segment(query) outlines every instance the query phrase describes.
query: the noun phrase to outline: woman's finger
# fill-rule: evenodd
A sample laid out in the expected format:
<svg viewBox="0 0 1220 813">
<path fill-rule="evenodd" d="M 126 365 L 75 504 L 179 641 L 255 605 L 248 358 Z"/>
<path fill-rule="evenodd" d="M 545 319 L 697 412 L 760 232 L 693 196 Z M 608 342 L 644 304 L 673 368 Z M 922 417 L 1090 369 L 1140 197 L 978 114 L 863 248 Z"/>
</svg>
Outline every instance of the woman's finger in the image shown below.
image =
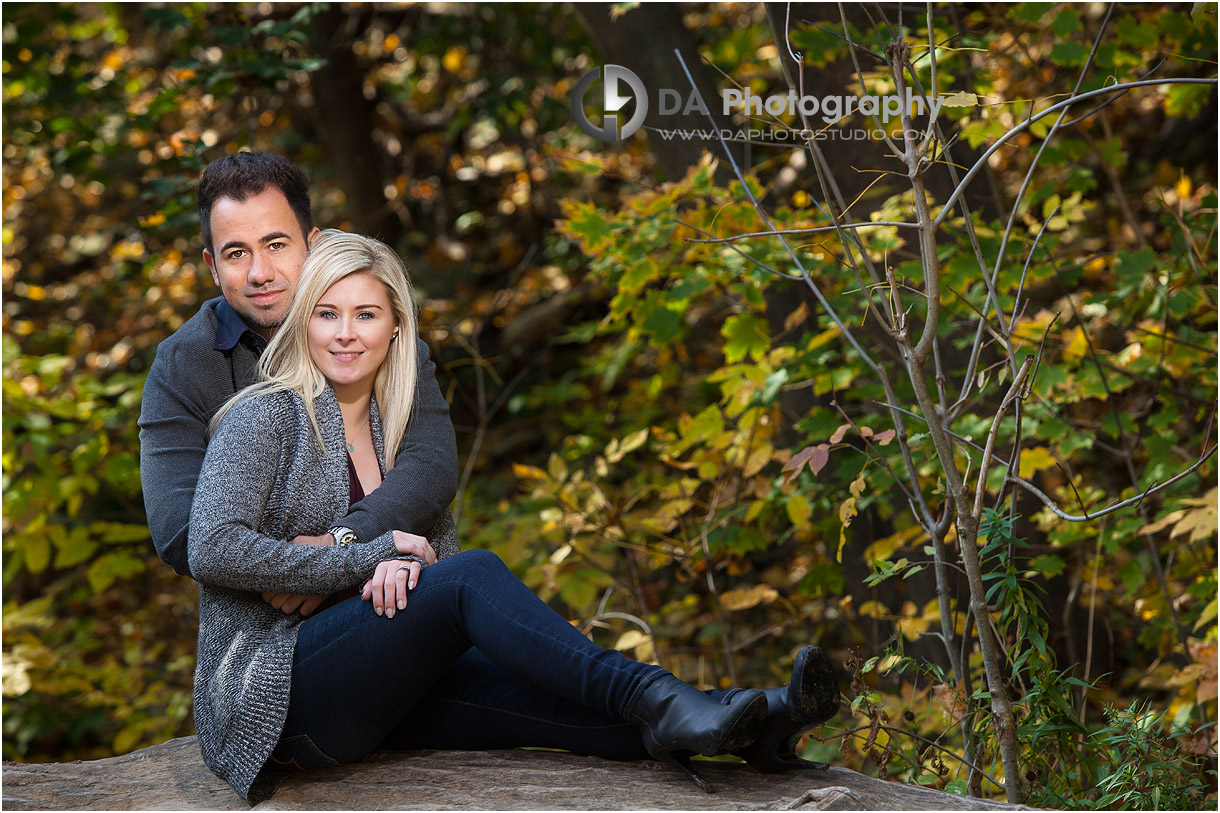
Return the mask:
<svg viewBox="0 0 1220 813">
<path fill-rule="evenodd" d="M 395 612 L 397 587 L 392 569 L 396 567 L 396 562 L 382 562 L 381 568 L 384 569 L 383 580 L 383 605 L 385 609 L 385 614 L 387 618 L 392 618 Z"/>
<path fill-rule="evenodd" d="M 395 576 L 396 592 L 396 605 L 398 610 L 404 610 L 407 604 L 407 592 L 410 588 L 409 581 L 411 574 L 411 568 L 406 566 L 407 563 L 400 562 L 396 568 Z"/>
<path fill-rule="evenodd" d="M 380 616 L 384 614 L 384 583 L 385 575 L 384 562 L 378 566 L 370 583 L 371 597 L 376 614 Z"/>
<path fill-rule="evenodd" d="M 420 563 L 410 562 L 408 588 L 413 590 L 418 583 L 423 567 Z"/>
</svg>

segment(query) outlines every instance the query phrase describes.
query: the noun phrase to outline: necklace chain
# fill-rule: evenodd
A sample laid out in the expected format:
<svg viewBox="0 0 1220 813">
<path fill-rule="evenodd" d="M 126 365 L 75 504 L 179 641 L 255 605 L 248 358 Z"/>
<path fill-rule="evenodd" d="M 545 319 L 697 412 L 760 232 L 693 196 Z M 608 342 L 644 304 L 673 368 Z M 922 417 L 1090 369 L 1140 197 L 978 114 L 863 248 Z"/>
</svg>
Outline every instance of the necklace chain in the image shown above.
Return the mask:
<svg viewBox="0 0 1220 813">
<path fill-rule="evenodd" d="M 349 442 L 347 446 L 349 453 L 355 453 L 355 448 L 354 444 Z M 366 417 L 364 423 L 363 421 L 363 426 L 368 427 L 368 418 Z M 357 427 L 358 430 L 361 427 Z M 345 430 L 345 435 L 347 434 Z"/>
</svg>

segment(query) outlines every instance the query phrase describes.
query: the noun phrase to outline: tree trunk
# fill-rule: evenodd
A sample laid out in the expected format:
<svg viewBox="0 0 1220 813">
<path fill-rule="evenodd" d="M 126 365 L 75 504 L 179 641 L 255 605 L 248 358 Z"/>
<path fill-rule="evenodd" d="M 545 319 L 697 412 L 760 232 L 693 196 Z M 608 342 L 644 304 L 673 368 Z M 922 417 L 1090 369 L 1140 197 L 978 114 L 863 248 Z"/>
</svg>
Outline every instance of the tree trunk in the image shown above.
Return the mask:
<svg viewBox="0 0 1220 813">
<path fill-rule="evenodd" d="M 326 163 L 333 168 L 336 180 L 346 197 L 346 210 L 355 231 L 380 239 L 392 245 L 401 224 L 387 205 L 383 189 L 386 174 L 380 160 L 383 151 L 373 140 L 375 125 L 375 104 L 364 96 L 365 72 L 357 60 L 351 46 L 361 28 L 362 13 L 351 14 L 336 3 L 315 18 L 314 25 L 316 52 L 326 57 L 326 65 L 311 75 L 314 98 L 315 121 L 326 152 Z"/>
</svg>

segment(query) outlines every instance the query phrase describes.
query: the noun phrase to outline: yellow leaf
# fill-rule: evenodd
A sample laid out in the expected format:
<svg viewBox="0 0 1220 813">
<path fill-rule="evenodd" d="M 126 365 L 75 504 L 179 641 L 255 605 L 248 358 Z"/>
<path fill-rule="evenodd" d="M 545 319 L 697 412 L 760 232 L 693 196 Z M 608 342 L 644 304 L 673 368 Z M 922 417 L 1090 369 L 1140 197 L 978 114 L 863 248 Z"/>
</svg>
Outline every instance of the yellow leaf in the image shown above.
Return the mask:
<svg viewBox="0 0 1220 813">
<path fill-rule="evenodd" d="M 565 544 L 553 553 L 550 558 L 551 564 L 557 565 L 563 562 L 572 551 L 572 546 L 569 544 Z"/>
<path fill-rule="evenodd" d="M 730 611 L 736 611 L 750 608 L 762 604 L 772 604 L 778 597 L 778 592 L 767 584 L 761 584 L 748 588 L 730 590 L 720 595 L 720 603 L 723 608 Z"/>
<path fill-rule="evenodd" d="M 804 322 L 808 317 L 810 310 L 806 303 L 801 302 L 799 306 L 785 318 L 784 327 L 786 331 L 791 331 Z"/>
<path fill-rule="evenodd" d="M 1192 185 L 1191 180 L 1182 173 L 1180 178 L 1176 185 L 1176 190 L 1179 199 L 1187 199 L 1191 196 L 1192 190 Z"/>
<path fill-rule="evenodd" d="M 760 472 L 770 460 L 773 452 L 774 451 L 770 444 L 763 444 L 762 446 L 754 450 L 746 462 L 742 475 L 745 479 L 752 477 Z"/>
<path fill-rule="evenodd" d="M 642 642 L 648 640 L 650 637 L 638 629 L 631 629 L 621 635 L 618 640 L 614 645 L 615 650 L 622 651 L 636 647 Z"/>
<path fill-rule="evenodd" d="M 864 478 L 864 471 L 862 470 L 850 485 L 849 489 L 852 495 L 857 498 L 861 495 L 867 485 Z M 853 509 L 853 517 L 855 513 Z"/>
<path fill-rule="evenodd" d="M 807 498 L 798 494 L 789 499 L 785 506 L 787 514 L 793 525 L 797 527 L 803 527 L 807 525 L 812 514 L 812 508 Z"/>
<path fill-rule="evenodd" d="M 1070 337 L 1063 352 L 1064 359 L 1070 361 L 1077 361 L 1083 357 L 1088 351 L 1088 342 L 1085 334 L 1081 327 L 1078 325 L 1068 332 Z"/>
<path fill-rule="evenodd" d="M 547 479 L 547 473 L 541 469 L 536 467 L 523 464 L 513 463 L 512 468 L 513 473 L 518 479 L 525 480 L 543 480 Z"/>
<path fill-rule="evenodd" d="M 870 600 L 861 605 L 857 611 L 859 615 L 879 619 L 885 619 L 890 617 L 890 612 L 881 602 L 874 600 Z"/>
<path fill-rule="evenodd" d="M 840 530 L 840 539 L 838 548 L 836 554 L 836 560 L 841 563 L 842 561 L 842 553 L 847 541 L 846 532 L 852 521 L 857 514 L 855 503 L 855 497 L 850 497 L 840 507 L 840 517 L 842 524 Z M 859 479 L 852 484 L 854 493 L 854 488 Z"/>
<path fill-rule="evenodd" d="M 978 95 L 970 92 L 960 91 L 951 95 L 942 98 L 941 103 L 943 107 L 970 107 L 979 105 Z"/>
<path fill-rule="evenodd" d="M 896 620 L 896 624 L 899 630 L 905 638 L 910 641 L 914 641 L 918 639 L 921 633 L 925 632 L 931 625 L 929 621 L 923 618 L 901 618 Z"/>
<path fill-rule="evenodd" d="M 894 551 L 909 544 L 922 535 L 923 531 L 919 526 L 915 525 L 876 541 L 869 545 L 864 554 L 864 562 L 875 562 L 888 560 Z"/>
<path fill-rule="evenodd" d="M 450 47 L 446 52 L 442 61 L 445 70 L 451 73 L 457 73 L 461 68 L 466 55 L 466 50 L 464 47 L 455 45 Z"/>
<path fill-rule="evenodd" d="M 1029 479 L 1035 472 L 1055 467 L 1055 459 L 1046 447 L 1036 447 L 1022 450 L 1020 454 L 1019 467 L 1019 476 L 1023 479 Z"/>
</svg>

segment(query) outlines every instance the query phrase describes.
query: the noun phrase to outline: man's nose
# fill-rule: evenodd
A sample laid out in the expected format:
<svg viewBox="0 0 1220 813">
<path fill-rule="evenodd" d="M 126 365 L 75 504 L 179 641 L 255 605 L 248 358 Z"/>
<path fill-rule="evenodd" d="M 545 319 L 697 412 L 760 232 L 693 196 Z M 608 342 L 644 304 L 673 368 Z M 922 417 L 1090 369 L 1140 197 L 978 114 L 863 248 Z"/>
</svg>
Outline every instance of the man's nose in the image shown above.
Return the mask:
<svg viewBox="0 0 1220 813">
<path fill-rule="evenodd" d="M 272 282 L 275 277 L 275 270 L 274 265 L 269 258 L 256 251 L 253 255 L 248 277 L 250 285 L 256 287 Z"/>
</svg>

